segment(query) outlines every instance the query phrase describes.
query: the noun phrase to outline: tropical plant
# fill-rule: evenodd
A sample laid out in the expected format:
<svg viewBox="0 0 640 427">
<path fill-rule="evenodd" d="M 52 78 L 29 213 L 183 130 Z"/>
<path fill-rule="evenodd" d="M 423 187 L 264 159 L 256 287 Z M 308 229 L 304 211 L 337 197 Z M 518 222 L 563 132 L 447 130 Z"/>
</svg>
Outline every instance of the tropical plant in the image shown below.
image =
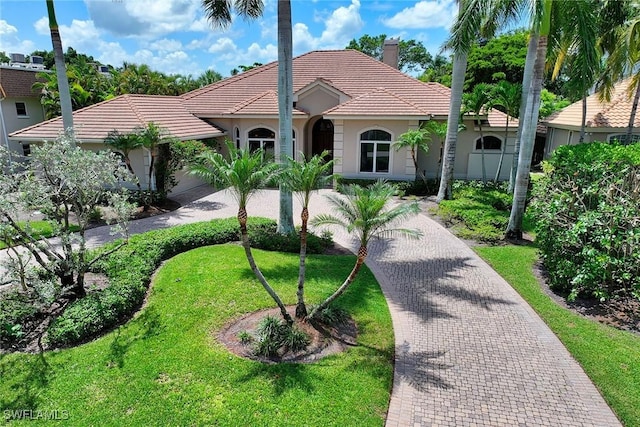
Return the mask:
<svg viewBox="0 0 640 427">
<path fill-rule="evenodd" d="M 429 148 L 429 144 L 431 141 L 431 133 L 421 127 L 416 129 L 410 129 L 399 136 L 397 141 L 392 144 L 397 151 L 403 148 L 407 148 L 409 149 L 416 172 L 425 184 L 428 182 L 425 175 L 418 165 L 417 152 L 421 151 L 428 154 Z"/>
<path fill-rule="evenodd" d="M 138 134 L 134 133 L 128 134 L 123 134 L 114 129 L 115 130 L 110 131 L 104 142 L 108 146 L 112 148 L 112 150 L 120 152 L 129 172 L 134 176 L 136 176 L 135 172 L 132 167 L 130 158 L 129 156 L 132 151 L 141 147 L 142 146 L 142 142 Z M 136 183 L 140 191 L 140 184 L 138 180 Z"/>
<path fill-rule="evenodd" d="M 484 144 L 484 137 L 482 127 L 482 121 L 481 116 L 487 115 L 488 106 L 490 103 L 490 91 L 491 87 L 487 84 L 481 83 L 476 85 L 470 93 L 463 94 L 463 111 L 466 113 L 472 113 L 477 126 L 478 126 L 480 137 L 482 176 L 483 182 L 486 182 L 486 168 Z"/>
<path fill-rule="evenodd" d="M 158 154 L 158 147 L 162 142 L 167 142 L 170 138 L 166 130 L 160 127 L 153 122 L 148 122 L 145 128 L 137 129 L 136 132 L 141 143 L 141 146 L 148 150 L 150 155 L 150 161 L 147 178 L 148 190 L 151 195 L 152 190 L 153 176 L 155 168 L 155 161 Z"/>
<path fill-rule="evenodd" d="M 282 185 L 295 194 L 298 198 L 302 207 L 301 216 L 300 247 L 300 256 L 296 311 L 295 314 L 297 318 L 303 318 L 307 316 L 307 310 L 304 299 L 304 288 L 306 267 L 307 239 L 308 229 L 309 213 L 308 209 L 312 193 L 326 186 L 333 178 L 332 174 L 333 160 L 326 162 L 324 159 L 328 156 L 329 152 L 325 150 L 321 154 L 314 156 L 310 159 L 299 162 L 289 156 L 287 167 L 284 168 L 281 178 Z"/>
<path fill-rule="evenodd" d="M 522 95 L 522 88 L 521 84 L 516 84 L 505 81 L 501 81 L 492 87 L 490 98 L 490 107 L 499 107 L 507 115 L 506 120 L 504 139 L 496 173 L 494 179 L 494 183 L 498 182 L 504 159 L 508 138 L 509 128 L 509 124 L 511 117 L 518 117 L 520 102 Z"/>
<path fill-rule="evenodd" d="M 55 60 L 56 69 L 57 71 L 58 91 L 60 98 L 60 103 L 64 128 L 65 132 L 73 132 L 73 120 L 71 94 L 67 77 L 61 38 L 58 25 L 56 18 L 54 4 L 53 0 L 46 0 L 48 19 Z M 70 139 L 71 143 L 75 143 L 74 139 Z"/>
<path fill-rule="evenodd" d="M 314 308 L 308 316 L 308 319 L 313 320 L 328 306 L 348 289 L 355 279 L 368 254 L 368 246 L 372 237 L 389 237 L 398 235 L 410 238 L 419 238 L 422 234 L 419 230 L 397 227 L 398 223 L 410 216 L 419 212 L 419 207 L 416 202 L 399 204 L 393 207 L 389 206 L 392 197 L 398 193 L 396 187 L 384 181 L 380 180 L 368 187 L 363 187 L 353 184 L 345 187 L 343 191 L 346 198 L 336 194 L 326 195 L 336 214 L 323 214 L 316 217 L 311 221 L 313 226 L 337 226 L 357 236 L 359 243 L 359 248 L 355 265 L 346 279 L 338 289 L 321 303 Z"/>
<path fill-rule="evenodd" d="M 252 153 L 248 150 L 236 149 L 234 144 L 228 141 L 227 145 L 229 153 L 229 160 L 221 154 L 213 151 L 207 151 L 198 156 L 198 161 L 190 166 L 191 173 L 199 177 L 215 187 L 228 189 L 238 204 L 238 212 L 237 217 L 240 227 L 242 244 L 249 264 L 257 279 L 278 306 L 284 319 L 289 323 L 293 322 L 281 299 L 267 281 L 256 263 L 252 253 L 247 230 L 247 202 L 257 191 L 265 187 L 276 178 L 279 168 L 275 163 L 265 161 L 262 150 L 257 150 Z"/>
<path fill-rule="evenodd" d="M 442 169 L 442 163 L 444 147 L 445 140 L 447 133 L 447 122 L 441 122 L 433 120 L 428 120 L 422 127 L 430 136 L 430 137 L 434 135 L 438 137 L 440 144 L 438 163 L 437 178 L 439 180 L 441 175 Z"/>
</svg>

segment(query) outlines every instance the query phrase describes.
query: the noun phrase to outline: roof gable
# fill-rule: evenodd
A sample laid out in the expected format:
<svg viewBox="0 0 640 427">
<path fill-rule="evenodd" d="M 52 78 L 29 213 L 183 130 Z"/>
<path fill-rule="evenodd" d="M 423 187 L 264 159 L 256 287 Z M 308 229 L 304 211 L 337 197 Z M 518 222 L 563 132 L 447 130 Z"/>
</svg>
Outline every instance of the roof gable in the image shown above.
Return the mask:
<svg viewBox="0 0 640 427">
<path fill-rule="evenodd" d="M 33 84 L 42 80 L 37 78 L 37 73 L 43 70 L 36 71 L 22 68 L 10 67 L 0 67 L 0 94 L 7 97 L 26 98 L 37 98 L 41 95 L 32 89 Z"/>
</svg>

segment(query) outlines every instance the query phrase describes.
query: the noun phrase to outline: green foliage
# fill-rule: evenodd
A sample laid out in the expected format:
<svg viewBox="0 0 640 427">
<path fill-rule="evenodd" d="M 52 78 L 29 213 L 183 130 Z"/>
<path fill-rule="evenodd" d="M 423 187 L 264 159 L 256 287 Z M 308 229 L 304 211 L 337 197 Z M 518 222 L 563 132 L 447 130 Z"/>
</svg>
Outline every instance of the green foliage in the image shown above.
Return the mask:
<svg viewBox="0 0 640 427">
<path fill-rule="evenodd" d="M 421 42 L 413 40 L 400 40 L 398 44 L 398 69 L 405 72 L 414 71 L 423 71 L 429 68 L 433 62 L 433 58 Z M 353 38 L 346 47 L 346 49 L 354 49 L 362 52 L 378 60 L 382 60 L 383 44 L 387 37 L 385 33 L 377 36 L 372 36 L 365 34 L 357 40 Z"/>
<path fill-rule="evenodd" d="M 237 336 L 240 342 L 244 345 L 250 344 L 250 343 L 254 341 L 254 337 L 248 331 L 244 330 L 243 330 L 239 332 Z"/>
<path fill-rule="evenodd" d="M 324 324 L 329 325 L 337 325 L 344 324 L 349 318 L 349 313 L 342 308 L 334 305 L 329 305 L 323 309 L 318 311 L 316 318 Z M 316 306 L 311 306 L 311 312 Z"/>
<path fill-rule="evenodd" d="M 495 184 L 491 183 L 455 181 L 453 185 L 453 192 L 454 198 L 450 200 L 443 200 L 439 205 L 437 213 L 447 223 L 452 225 L 457 234 L 464 238 L 494 243 L 502 240 L 509 218 L 509 211 L 512 201 L 512 196 L 506 191 L 505 184 Z"/>
<path fill-rule="evenodd" d="M 198 161 L 198 156 L 210 149 L 202 142 L 194 140 L 183 141 L 175 140 L 170 140 L 168 144 L 163 144 L 158 147 L 158 157 L 156 165 L 156 183 L 161 198 L 166 198 L 167 195 L 178 183 L 175 177 L 175 173 L 193 163 Z"/>
<path fill-rule="evenodd" d="M 603 300 L 613 297 L 619 292 L 632 293 L 640 299 L 640 226 L 637 221 L 640 216 L 640 145 L 621 146 L 616 144 L 591 143 L 574 146 L 564 146 L 557 149 L 546 167 L 546 176 L 540 182 L 533 207 L 537 222 L 537 240 L 552 287 L 569 294 L 570 299 L 579 295 L 590 296 Z"/>
<path fill-rule="evenodd" d="M 37 315 L 38 311 L 33 302 L 26 294 L 13 291 L 5 294 L 0 299 L 0 342 L 3 348 L 7 348 L 13 344 L 21 338 L 24 332 L 24 325 L 31 320 Z"/>
<path fill-rule="evenodd" d="M 506 80 L 515 84 L 522 82 L 527 52 L 528 31 L 522 30 L 505 33 L 489 40 L 484 46 L 474 45 L 468 55 L 468 62 L 466 74 L 465 89 L 470 89 L 480 83 L 494 83 L 500 80 Z"/>
<path fill-rule="evenodd" d="M 182 252 L 198 247 L 235 241 L 239 240 L 239 227 L 234 217 L 229 219 L 183 225 L 161 230 L 156 230 L 131 237 L 129 244 L 101 261 L 95 266 L 96 270 L 104 273 L 108 276 L 110 283 L 109 287 L 72 303 L 61 316 L 54 321 L 48 331 L 47 340 L 52 346 L 63 346 L 85 341 L 130 317 L 141 305 L 152 274 L 161 262 Z M 251 217 L 249 221 L 249 231 L 254 227 L 263 228 L 276 226 L 272 220 Z M 119 242 L 114 242 L 96 251 L 108 251 Z"/>
<path fill-rule="evenodd" d="M 541 96 L 541 104 L 539 114 L 540 119 L 543 119 L 549 116 L 555 112 L 560 110 L 566 107 L 572 103 L 570 101 L 545 89 L 542 89 Z"/>
<path fill-rule="evenodd" d="M 248 230 L 249 240 L 252 247 L 265 250 L 292 253 L 298 253 L 300 249 L 300 240 L 299 231 L 291 234 L 282 234 L 277 232 L 277 226 L 275 222 L 263 222 L 265 223 L 256 224 Z M 331 236 L 324 234 L 320 236 L 308 232 L 307 237 L 307 253 L 314 254 L 323 254 L 333 243 Z"/>
<path fill-rule="evenodd" d="M 256 355 L 270 358 L 290 352 L 294 353 L 306 349 L 310 343 L 310 339 L 308 335 L 298 327 L 294 325 L 289 325 L 281 319 L 273 316 L 265 316 L 259 323 L 256 330 L 256 340 L 254 344 L 254 352 Z"/>
</svg>

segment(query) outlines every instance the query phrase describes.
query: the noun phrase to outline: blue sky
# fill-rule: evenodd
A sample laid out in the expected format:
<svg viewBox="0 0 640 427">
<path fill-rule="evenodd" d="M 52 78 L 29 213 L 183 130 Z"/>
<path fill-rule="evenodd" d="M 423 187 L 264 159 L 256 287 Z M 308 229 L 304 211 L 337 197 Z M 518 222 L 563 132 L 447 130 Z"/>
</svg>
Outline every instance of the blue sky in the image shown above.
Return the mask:
<svg viewBox="0 0 640 427">
<path fill-rule="evenodd" d="M 226 30 L 214 29 L 205 20 L 200 0 L 55 0 L 55 6 L 64 48 L 71 46 L 78 51 L 93 56 L 101 62 L 119 66 L 123 61 L 148 64 L 154 69 L 165 72 L 198 75 L 207 69 L 214 69 L 226 77 L 234 67 L 257 62 L 266 63 L 277 59 L 277 0 L 266 0 L 264 17 L 250 23 L 237 18 Z M 292 0 L 294 55 L 318 49 L 340 49 L 345 47 L 351 39 L 367 34 L 374 35 L 382 34 L 421 41 L 432 54 L 438 53 L 456 13 L 457 7 L 454 0 L 397 0 L 387 1 L 365 0 Z M 28 54 L 35 50 L 51 50 L 45 0 L 0 0 L 0 52 Z"/>
</svg>

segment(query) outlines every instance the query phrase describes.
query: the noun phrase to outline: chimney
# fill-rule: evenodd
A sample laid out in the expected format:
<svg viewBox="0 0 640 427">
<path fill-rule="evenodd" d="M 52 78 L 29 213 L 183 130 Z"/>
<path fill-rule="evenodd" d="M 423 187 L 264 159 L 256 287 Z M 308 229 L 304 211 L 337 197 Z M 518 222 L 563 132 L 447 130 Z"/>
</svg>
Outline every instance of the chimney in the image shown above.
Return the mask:
<svg viewBox="0 0 640 427">
<path fill-rule="evenodd" d="M 399 42 L 399 38 L 395 39 L 391 38 L 384 41 L 383 48 L 383 55 L 382 62 L 398 70 Z"/>
</svg>

